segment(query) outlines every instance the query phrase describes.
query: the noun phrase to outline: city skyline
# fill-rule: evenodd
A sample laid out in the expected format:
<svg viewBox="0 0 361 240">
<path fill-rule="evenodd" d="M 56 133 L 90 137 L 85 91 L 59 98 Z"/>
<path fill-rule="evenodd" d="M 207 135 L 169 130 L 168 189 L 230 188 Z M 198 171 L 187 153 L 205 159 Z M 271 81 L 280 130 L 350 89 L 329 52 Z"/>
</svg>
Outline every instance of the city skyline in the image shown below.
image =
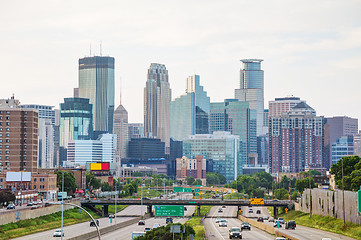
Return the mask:
<svg viewBox="0 0 361 240">
<path fill-rule="evenodd" d="M 9 98 L 12 94 L 24 104 L 50 105 L 58 109 L 64 98 L 72 97 L 73 88 L 77 86 L 78 81 L 77 62 L 79 58 L 96 55 L 111 56 L 115 58 L 116 102 L 119 98 L 118 86 L 121 78 L 123 89 L 123 103 L 129 114 L 129 122 L 143 122 L 143 88 L 149 64 L 153 62 L 165 64 L 169 72 L 169 80 L 173 98 L 182 94 L 185 88 L 184 80 L 188 75 L 197 74 L 202 78 L 202 84 L 207 90 L 212 102 L 219 102 L 227 98 L 232 98 L 234 89 L 238 88 L 241 65 L 240 59 L 249 58 L 261 58 L 264 72 L 265 96 L 265 109 L 274 98 L 293 95 L 305 100 L 323 117 L 346 116 L 361 119 L 361 115 L 357 103 L 361 101 L 358 95 L 361 58 L 361 45 L 360 40 L 361 32 L 359 11 L 361 7 L 360 1 L 349 1 L 347 5 L 339 1 L 299 2 L 279 1 L 275 4 L 267 1 L 261 1 L 257 4 L 244 1 L 228 1 L 224 3 L 215 1 L 184 3 L 170 3 L 164 0 L 154 4 L 148 2 L 123 4 L 111 1 L 105 2 L 100 10 L 96 2 L 59 3 L 55 4 L 42 1 L 31 3 L 22 0 L 20 6 L 10 2 L 3 3 L 0 12 L 4 20 L 1 24 L 3 38 L 0 41 L 2 56 L 0 60 L 1 72 L 6 86 L 0 90 L 1 98 Z M 23 71 L 17 70 L 20 65 Z M 34 6 L 41 5 L 41 9 Z"/>
</svg>

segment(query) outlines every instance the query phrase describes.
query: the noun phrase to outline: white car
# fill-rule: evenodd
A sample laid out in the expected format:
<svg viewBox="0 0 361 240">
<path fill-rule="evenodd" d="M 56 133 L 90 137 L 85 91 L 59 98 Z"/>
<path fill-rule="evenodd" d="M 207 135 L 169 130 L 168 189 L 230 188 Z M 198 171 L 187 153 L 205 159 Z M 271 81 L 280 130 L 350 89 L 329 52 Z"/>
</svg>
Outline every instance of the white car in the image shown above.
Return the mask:
<svg viewBox="0 0 361 240">
<path fill-rule="evenodd" d="M 64 231 L 63 234 L 61 229 L 59 229 L 55 230 L 55 232 L 53 233 L 53 237 L 61 237 L 61 235 L 64 236 Z"/>
<path fill-rule="evenodd" d="M 227 227 L 227 221 L 226 220 L 223 220 L 219 221 L 219 227 Z"/>
<path fill-rule="evenodd" d="M 219 223 L 221 220 L 221 218 L 216 218 L 216 223 Z"/>
</svg>

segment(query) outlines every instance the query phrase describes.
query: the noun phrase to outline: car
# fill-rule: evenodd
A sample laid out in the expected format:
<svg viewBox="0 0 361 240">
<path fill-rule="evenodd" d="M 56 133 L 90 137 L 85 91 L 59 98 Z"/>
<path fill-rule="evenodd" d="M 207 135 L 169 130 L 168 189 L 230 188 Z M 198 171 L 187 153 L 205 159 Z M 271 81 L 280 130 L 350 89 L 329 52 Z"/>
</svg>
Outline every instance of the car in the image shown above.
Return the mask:
<svg viewBox="0 0 361 240">
<path fill-rule="evenodd" d="M 295 229 L 296 227 L 296 222 L 293 220 L 289 220 L 291 221 L 286 222 L 285 227 L 285 229 Z"/>
<path fill-rule="evenodd" d="M 99 220 L 95 220 L 95 223 L 92 219 L 90 222 L 90 227 L 96 226 L 97 225 L 98 227 L 99 225 Z M 94 224 L 96 223 L 96 225 Z"/>
<path fill-rule="evenodd" d="M 268 216 L 264 216 L 263 218 L 264 220 L 268 220 L 270 218 Z"/>
<path fill-rule="evenodd" d="M 111 218 L 115 218 L 115 216 L 116 215 L 112 214 L 110 215 L 109 216 L 109 220 Z"/>
<path fill-rule="evenodd" d="M 274 218 L 272 217 L 271 217 L 267 220 L 270 222 L 274 222 Z"/>
<path fill-rule="evenodd" d="M 237 238 L 242 239 L 242 235 L 241 230 L 239 227 L 232 227 L 229 231 L 229 237 L 230 239 L 235 238 Z"/>
<path fill-rule="evenodd" d="M 257 220 L 257 222 L 263 222 L 264 221 L 263 217 L 258 217 Z"/>
<path fill-rule="evenodd" d="M 218 212 L 223 212 L 223 210 L 224 209 L 220 208 L 219 207 Z"/>
<path fill-rule="evenodd" d="M 142 200 L 152 200 L 148 197 L 143 197 Z"/>
<path fill-rule="evenodd" d="M 35 204 L 33 202 L 29 202 L 28 201 L 27 206 L 33 206 Z"/>
<path fill-rule="evenodd" d="M 184 207 L 184 211 L 187 211 L 187 207 Z"/>
<path fill-rule="evenodd" d="M 251 208 L 249 208 L 248 213 L 253 213 L 253 209 Z"/>
<path fill-rule="evenodd" d="M 35 205 L 30 208 L 32 210 L 39 208 L 40 207 Z"/>
<path fill-rule="evenodd" d="M 280 221 L 281 224 L 285 224 L 285 222 L 283 218 L 281 216 L 280 218 L 279 216 L 278 221 Z"/>
<path fill-rule="evenodd" d="M 219 227 L 227 227 L 227 221 L 223 219 L 224 220 L 219 221 Z"/>
<path fill-rule="evenodd" d="M 15 209 L 15 205 L 13 204 L 9 204 L 7 207 L 7 209 Z"/>
<path fill-rule="evenodd" d="M 155 223 L 153 226 L 153 229 L 157 228 L 161 226 L 159 223 Z"/>
<path fill-rule="evenodd" d="M 261 214 L 261 210 L 257 210 L 256 213 L 257 214 Z"/>
<path fill-rule="evenodd" d="M 218 217 L 217 219 L 216 217 L 216 223 L 219 223 L 221 220 L 222 219 Z"/>
<path fill-rule="evenodd" d="M 139 220 L 138 225 L 145 225 L 145 221 L 143 220 Z"/>
<path fill-rule="evenodd" d="M 146 227 L 144 230 L 144 232 L 151 231 L 153 229 L 149 227 Z"/>
<path fill-rule="evenodd" d="M 166 224 L 171 223 L 173 223 L 173 218 L 169 217 L 167 217 L 166 220 Z"/>
<path fill-rule="evenodd" d="M 226 208 L 225 204 L 224 206 L 223 204 L 222 208 Z"/>
<path fill-rule="evenodd" d="M 250 223 L 246 222 L 243 222 L 241 225 L 241 230 L 242 230 L 246 229 L 251 230 L 251 226 Z"/>
<path fill-rule="evenodd" d="M 282 227 L 282 223 L 278 220 L 277 219 L 274 223 L 274 227 L 278 227 L 278 223 L 280 227 Z"/>
<path fill-rule="evenodd" d="M 61 229 L 56 229 L 58 230 L 55 230 L 54 234 L 53 232 L 53 237 L 59 237 L 64 236 L 64 231 L 63 233 Z"/>
</svg>

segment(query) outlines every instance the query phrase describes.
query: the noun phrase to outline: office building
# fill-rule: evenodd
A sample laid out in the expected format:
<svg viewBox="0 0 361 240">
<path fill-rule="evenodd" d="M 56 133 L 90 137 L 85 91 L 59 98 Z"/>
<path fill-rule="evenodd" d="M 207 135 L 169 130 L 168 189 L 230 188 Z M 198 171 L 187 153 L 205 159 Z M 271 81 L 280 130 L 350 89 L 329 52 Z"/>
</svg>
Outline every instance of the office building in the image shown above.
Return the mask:
<svg viewBox="0 0 361 240">
<path fill-rule="evenodd" d="M 200 134 L 208 134 L 209 132 L 210 99 L 207 95 L 207 92 L 203 90 L 203 86 L 200 85 L 200 79 L 199 75 L 194 75 L 187 78 L 186 85 L 186 93 L 177 98 L 171 102 L 170 107 L 170 135 L 172 139 L 177 140 L 182 140 L 187 139 L 189 135 Z"/>
<path fill-rule="evenodd" d="M 55 130 L 55 110 L 53 110 L 53 106 L 40 105 L 32 104 L 24 104 L 19 106 L 24 109 L 36 109 L 38 112 L 39 124 L 38 155 L 39 153 L 38 160 L 38 166 L 42 168 L 49 168 L 54 167 L 55 150 L 54 146 Z"/>
<path fill-rule="evenodd" d="M 66 159 L 67 154 L 66 151 L 69 141 L 76 140 L 88 140 L 92 139 L 93 131 L 92 104 L 89 103 L 89 99 L 79 98 L 65 98 L 63 103 L 60 104 L 60 119 L 59 140 L 60 138 L 59 147 L 59 165 L 62 166 L 62 162 L 67 160 Z"/>
<path fill-rule="evenodd" d="M 146 86 L 144 89 L 144 128 L 145 136 L 149 138 L 158 138 L 165 143 L 166 153 L 169 153 L 170 141 L 170 121 L 169 119 L 170 113 L 171 91 L 168 76 L 168 72 L 166 68 L 163 64 L 152 63 L 148 71 Z"/>
<path fill-rule="evenodd" d="M 269 148 L 269 136 L 267 135 L 263 135 L 265 136 L 261 136 L 257 137 L 257 150 L 258 164 L 264 165 L 268 165 L 269 161 L 269 152 L 268 154 Z"/>
<path fill-rule="evenodd" d="M 93 57 L 86 57 L 79 59 L 79 87 L 78 94 L 80 98 L 85 98 L 89 99 L 89 103 L 93 105 L 92 114 L 93 112 L 93 127 L 94 131 L 102 133 L 107 132 L 112 133 L 115 91 L 114 90 L 115 83 L 114 76 L 114 57 L 95 56 Z"/>
<path fill-rule="evenodd" d="M 19 107 L 20 101 L 11 96 L 11 99 L 1 99 L 0 102 L 0 172 L 3 173 L 10 171 L 19 171 L 36 172 L 38 169 L 38 122 L 39 122 L 37 109 L 23 109 Z"/>
<path fill-rule="evenodd" d="M 144 124 L 140 123 L 128 123 L 128 136 L 129 140 L 133 138 L 143 138 L 144 136 Z"/>
<path fill-rule="evenodd" d="M 331 150 L 331 160 L 332 160 L 331 164 L 336 164 L 339 159 L 346 156 L 350 156 L 354 155 L 354 149 L 353 136 L 343 136 L 339 138 L 338 138 L 335 143 L 332 143 Z"/>
<path fill-rule="evenodd" d="M 240 159 L 239 155 L 240 151 L 240 137 L 235 135 L 231 135 L 230 132 L 218 132 L 213 132 L 213 134 L 201 134 L 191 135 L 188 139 L 184 140 L 183 145 L 183 155 L 188 158 L 194 159 L 196 155 L 200 155 L 207 159 L 213 159 L 213 171 L 221 174 L 226 177 L 227 181 L 230 182 L 236 179 L 237 176 L 242 174 L 242 167 L 243 163 Z"/>
<path fill-rule="evenodd" d="M 227 99 L 223 102 L 211 103 L 210 118 L 210 134 L 219 131 L 225 131 L 229 132 L 233 135 L 239 136 L 240 151 L 239 160 L 242 164 L 248 164 L 250 155 L 252 153 L 257 153 L 256 123 L 256 110 L 249 109 L 249 103 L 244 101 L 240 101 L 237 99 Z"/>
<path fill-rule="evenodd" d="M 275 100 L 273 101 L 269 101 L 269 107 L 268 116 L 271 117 L 280 116 L 283 114 L 281 113 L 286 113 L 290 111 L 291 109 L 297 105 L 302 102 L 307 103 L 303 100 L 299 100 L 301 99 L 299 97 L 289 96 L 290 97 L 279 98 L 275 98 Z"/>
<path fill-rule="evenodd" d="M 241 61 L 243 65 L 242 69 L 240 71 L 240 88 L 235 90 L 235 98 L 241 101 L 248 101 L 250 109 L 256 110 L 257 128 L 257 136 L 263 135 L 266 130 L 265 129 L 263 121 L 264 121 L 264 73 L 261 69 L 261 65 L 262 59 L 242 59 Z"/>
<path fill-rule="evenodd" d="M 130 158 L 134 158 L 144 160 L 161 159 L 165 159 L 166 155 L 165 154 L 165 143 L 160 140 L 161 139 L 149 138 L 136 138 L 130 140 L 128 146 L 128 157 Z"/>
<path fill-rule="evenodd" d="M 177 172 L 177 180 L 179 179 L 183 180 L 187 177 L 189 176 L 194 178 L 203 180 L 202 185 L 204 181 L 205 184 L 206 174 L 206 159 L 202 156 L 195 156 L 195 158 L 194 159 L 190 159 L 184 156 L 176 159 L 177 167 L 176 166 Z"/>
<path fill-rule="evenodd" d="M 128 120 L 128 113 L 126 109 L 124 108 L 122 104 L 121 103 L 115 111 L 113 117 L 113 134 L 115 134 L 117 138 L 117 145 L 115 154 L 117 163 L 119 163 L 121 158 L 126 158 L 127 156 L 127 151 L 129 139 Z"/>
<path fill-rule="evenodd" d="M 354 134 L 353 137 L 354 151 L 354 155 L 356 155 L 360 157 L 361 157 L 361 130 L 358 134 Z"/>
<path fill-rule="evenodd" d="M 276 116 L 270 117 L 269 132 L 269 166 L 272 173 L 283 172 L 299 172 L 304 171 L 306 167 L 310 169 L 315 168 L 324 168 L 323 158 L 324 146 L 324 118 L 322 117 L 316 116 L 316 111 L 305 103 L 301 102 L 290 110 L 288 113 L 284 113 L 280 116 Z"/>
</svg>

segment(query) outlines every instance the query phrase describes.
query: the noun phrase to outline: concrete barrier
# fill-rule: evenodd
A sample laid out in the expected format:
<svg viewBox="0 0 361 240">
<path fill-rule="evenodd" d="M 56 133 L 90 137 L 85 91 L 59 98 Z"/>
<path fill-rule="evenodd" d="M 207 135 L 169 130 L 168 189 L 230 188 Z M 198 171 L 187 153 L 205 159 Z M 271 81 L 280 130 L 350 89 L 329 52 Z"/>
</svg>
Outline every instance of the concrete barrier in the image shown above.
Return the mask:
<svg viewBox="0 0 361 240">
<path fill-rule="evenodd" d="M 283 233 L 276 230 L 273 226 L 265 224 L 261 222 L 258 222 L 242 216 L 238 216 L 239 219 L 244 222 L 249 222 L 252 226 L 257 227 L 257 228 L 269 233 L 273 235 L 285 237 L 286 239 L 293 240 L 299 240 L 299 239 L 288 235 L 288 234 Z"/>
</svg>

